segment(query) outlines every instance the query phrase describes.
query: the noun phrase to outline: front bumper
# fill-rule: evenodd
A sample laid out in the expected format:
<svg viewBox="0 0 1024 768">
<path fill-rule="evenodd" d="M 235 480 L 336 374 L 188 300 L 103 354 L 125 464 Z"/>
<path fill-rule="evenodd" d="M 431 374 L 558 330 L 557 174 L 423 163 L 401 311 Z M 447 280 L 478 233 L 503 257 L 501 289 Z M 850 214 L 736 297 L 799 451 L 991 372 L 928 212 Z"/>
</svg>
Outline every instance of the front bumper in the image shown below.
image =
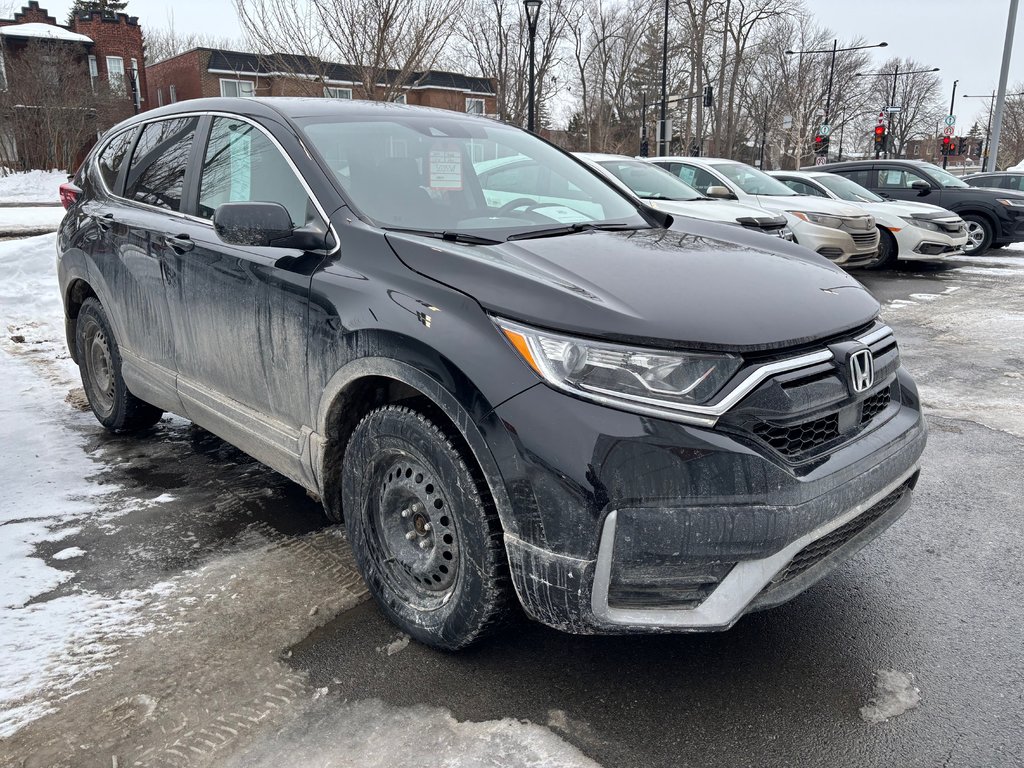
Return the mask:
<svg viewBox="0 0 1024 768">
<path fill-rule="evenodd" d="M 795 467 L 748 442 L 718 430 L 661 421 L 581 401 L 539 385 L 498 407 L 489 438 L 515 508 L 516 524 L 506 527 L 505 541 L 514 583 L 526 612 L 541 622 L 566 631 L 592 633 L 719 630 L 728 628 L 746 612 L 788 600 L 832 570 L 899 517 L 908 508 L 927 434 L 913 384 L 901 368 L 894 384 L 901 392 L 885 423 L 809 465 Z M 698 602 L 682 590 L 676 603 L 671 591 L 652 606 L 621 599 L 623 573 L 639 574 L 645 584 L 670 583 L 680 572 L 724 570 L 724 575 Z M 558 414 L 558 431 L 551 432 L 552 414 Z M 799 573 L 789 573 L 799 559 Z"/>
<path fill-rule="evenodd" d="M 965 255 L 963 249 L 967 242 L 966 230 L 962 235 L 949 235 L 912 226 L 908 226 L 901 229 L 896 235 L 899 252 L 898 256 L 900 260 L 911 261 L 942 261 L 961 258 Z"/>
<path fill-rule="evenodd" d="M 807 222 L 800 221 L 792 227 L 797 242 L 831 261 L 838 266 L 848 267 L 865 266 L 877 258 L 878 248 L 878 231 L 858 233 L 857 237 L 864 242 L 857 242 L 852 234 L 844 230 L 822 226 Z"/>
</svg>

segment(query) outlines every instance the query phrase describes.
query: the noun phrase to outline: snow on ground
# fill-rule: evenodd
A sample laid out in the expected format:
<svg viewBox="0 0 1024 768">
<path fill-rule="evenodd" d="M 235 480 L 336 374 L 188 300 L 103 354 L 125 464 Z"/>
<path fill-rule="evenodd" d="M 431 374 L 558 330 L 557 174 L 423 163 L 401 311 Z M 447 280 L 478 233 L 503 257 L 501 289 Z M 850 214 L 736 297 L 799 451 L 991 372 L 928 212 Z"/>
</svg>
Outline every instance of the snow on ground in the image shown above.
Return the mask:
<svg viewBox="0 0 1024 768">
<path fill-rule="evenodd" d="M 63 340 L 63 314 L 56 280 L 55 235 L 27 239 L 0 242 L 0 378 L 5 396 L 0 400 L 0 526 L 0 682 L 0 739 L 51 709 L 40 694 L 44 689 L 65 690 L 104 664 L 110 652 L 108 641 L 119 633 L 138 633 L 145 628 L 131 625 L 134 610 L 143 604 L 145 596 L 126 592 L 110 598 L 78 590 L 48 600 L 47 594 L 74 576 L 71 568 L 89 554 L 65 549 L 65 557 L 75 558 L 56 568 L 34 554 L 37 543 L 58 541 L 74 532 L 81 520 L 99 513 L 103 499 L 120 489 L 89 482 L 100 467 L 85 453 L 86 430 L 96 430 L 92 415 L 73 410 L 63 401 L 70 388 L 79 385 L 77 369 L 67 356 Z"/>
<path fill-rule="evenodd" d="M 860 709 L 861 718 L 868 723 L 876 724 L 884 722 L 920 705 L 921 691 L 915 684 L 914 675 L 893 670 L 882 669 L 875 672 L 874 694 L 869 703 Z"/>
<path fill-rule="evenodd" d="M 0 207 L 0 235 L 16 235 L 20 233 L 30 234 L 42 231 L 55 231 L 63 218 L 65 211 L 62 207 L 26 207 L 11 208 Z"/>
<path fill-rule="evenodd" d="M 33 170 L 26 172 L 15 172 L 5 176 L 0 173 L 0 203 L 16 202 L 21 203 L 59 203 L 59 188 L 61 184 L 67 181 L 67 172 L 59 170 Z"/>
</svg>

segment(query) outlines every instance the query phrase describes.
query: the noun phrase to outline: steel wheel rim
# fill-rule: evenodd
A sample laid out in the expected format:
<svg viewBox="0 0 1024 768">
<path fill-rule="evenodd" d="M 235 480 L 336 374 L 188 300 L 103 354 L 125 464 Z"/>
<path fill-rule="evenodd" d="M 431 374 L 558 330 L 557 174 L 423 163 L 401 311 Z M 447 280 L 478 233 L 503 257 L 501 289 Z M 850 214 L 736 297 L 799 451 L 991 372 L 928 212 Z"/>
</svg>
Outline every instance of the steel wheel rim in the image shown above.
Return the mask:
<svg viewBox="0 0 1024 768">
<path fill-rule="evenodd" d="M 110 413 L 113 409 L 115 392 L 115 382 L 112 355 L 109 342 L 105 333 L 94 321 L 90 320 L 85 330 L 85 350 L 87 358 L 87 369 L 91 387 L 91 395 L 95 401 L 94 405 L 104 414 Z"/>
<path fill-rule="evenodd" d="M 437 481 L 435 473 L 409 455 L 395 452 L 379 457 L 371 471 L 374 482 L 368 502 L 368 543 L 386 584 L 404 600 L 430 608 L 437 607 L 447 601 L 458 581 L 460 546 L 458 531 L 449 506 L 449 499 Z"/>
<path fill-rule="evenodd" d="M 985 235 L 983 226 L 979 222 L 969 221 L 967 225 L 968 242 L 965 246 L 965 252 L 970 253 L 979 249 L 984 241 Z"/>
</svg>

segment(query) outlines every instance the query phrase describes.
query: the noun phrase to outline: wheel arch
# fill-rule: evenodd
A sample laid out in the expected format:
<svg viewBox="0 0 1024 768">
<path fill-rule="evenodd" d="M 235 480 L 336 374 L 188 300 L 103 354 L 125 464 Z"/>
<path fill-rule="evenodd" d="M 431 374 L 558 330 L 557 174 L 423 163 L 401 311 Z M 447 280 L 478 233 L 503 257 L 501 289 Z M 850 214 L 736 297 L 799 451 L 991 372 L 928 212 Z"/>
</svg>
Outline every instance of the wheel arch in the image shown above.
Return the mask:
<svg viewBox="0 0 1024 768">
<path fill-rule="evenodd" d="M 68 349 L 73 362 L 78 363 L 76 339 L 78 317 L 82 306 L 88 298 L 94 298 L 99 301 L 98 295 L 86 278 L 76 277 L 70 280 L 64 293 L 65 323 L 65 329 Z"/>
<path fill-rule="evenodd" d="M 386 357 L 362 357 L 347 363 L 329 381 L 323 392 L 316 417 L 316 430 L 311 451 L 313 469 L 326 511 L 334 519 L 341 520 L 340 468 L 349 439 L 358 422 L 369 412 L 384 405 L 403 403 L 424 414 L 449 434 L 481 474 L 505 530 L 514 529 L 511 503 L 498 466 L 484 437 L 469 411 L 457 397 L 429 373 L 409 363 Z M 473 389 L 474 398 L 483 397 Z"/>
</svg>

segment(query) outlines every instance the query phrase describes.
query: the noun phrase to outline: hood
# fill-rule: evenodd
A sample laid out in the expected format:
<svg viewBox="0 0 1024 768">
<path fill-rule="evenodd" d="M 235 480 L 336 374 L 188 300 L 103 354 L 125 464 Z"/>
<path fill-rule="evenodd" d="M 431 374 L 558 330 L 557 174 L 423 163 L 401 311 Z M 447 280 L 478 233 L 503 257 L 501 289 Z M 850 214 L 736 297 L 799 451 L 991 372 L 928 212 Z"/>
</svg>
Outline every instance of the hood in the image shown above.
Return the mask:
<svg viewBox="0 0 1024 768">
<path fill-rule="evenodd" d="M 780 196 L 760 195 L 755 197 L 759 205 L 773 211 L 802 211 L 848 217 L 868 215 L 867 212 L 849 203 L 825 198 L 804 195 L 790 196 Z"/>
<path fill-rule="evenodd" d="M 710 221 L 722 222 L 735 224 L 739 218 L 767 218 L 777 214 L 754 206 L 728 201 L 711 199 L 691 201 L 675 201 L 647 199 L 643 201 L 651 207 L 676 215 L 680 215 Z"/>
<path fill-rule="evenodd" d="M 535 326 L 591 337 L 664 347 L 733 350 L 770 349 L 800 344 L 865 325 L 877 315 L 879 304 L 857 281 L 812 252 L 781 240 L 766 251 L 763 236 L 734 227 L 690 219 L 678 223 L 670 230 L 656 229 L 631 232 L 590 232 L 481 246 L 452 243 L 421 236 L 391 233 L 386 237 L 399 258 L 410 268 L 473 297 L 489 312 Z"/>
</svg>

